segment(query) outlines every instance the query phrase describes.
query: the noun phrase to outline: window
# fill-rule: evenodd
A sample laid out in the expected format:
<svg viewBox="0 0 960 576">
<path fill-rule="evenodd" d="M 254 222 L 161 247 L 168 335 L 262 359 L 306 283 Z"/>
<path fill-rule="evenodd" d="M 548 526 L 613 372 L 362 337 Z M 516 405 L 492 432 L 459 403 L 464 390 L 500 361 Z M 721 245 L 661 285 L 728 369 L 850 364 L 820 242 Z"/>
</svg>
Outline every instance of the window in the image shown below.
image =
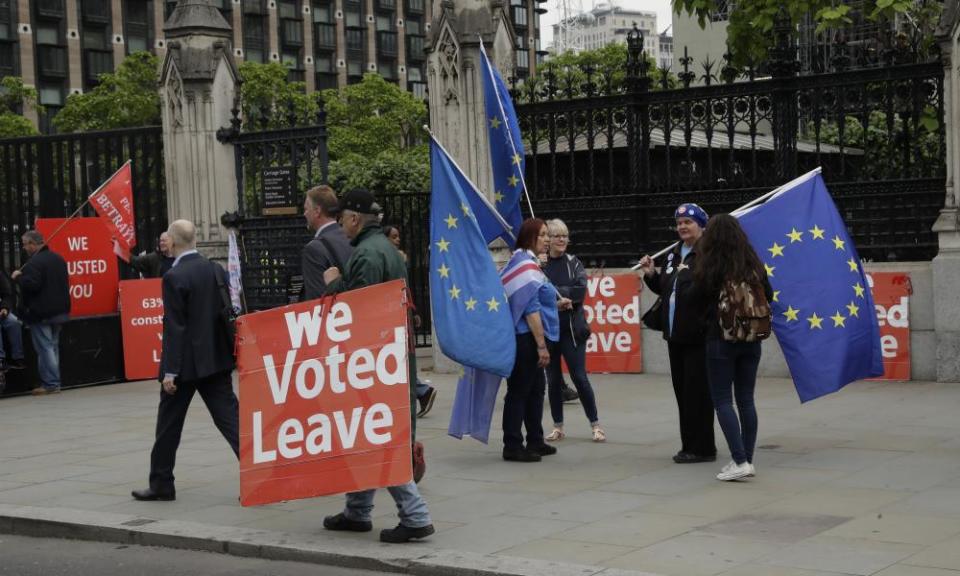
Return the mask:
<svg viewBox="0 0 960 576">
<path fill-rule="evenodd" d="M 415 19 L 408 19 L 405 23 L 407 34 L 412 35 L 422 35 L 422 27 L 420 21 Z"/>
<path fill-rule="evenodd" d="M 332 55 L 315 55 L 315 68 L 317 72 L 334 72 L 334 61 Z"/>
<path fill-rule="evenodd" d="M 41 105 L 48 106 L 63 106 L 63 90 L 59 87 L 46 87 L 44 88 L 40 88 L 39 93 L 39 100 Z"/>
<path fill-rule="evenodd" d="M 147 7 L 148 9 L 147 3 L 143 0 L 127 0 L 124 2 L 123 9 L 124 15 L 128 23 L 137 23 L 147 25 L 149 21 Z"/>
<path fill-rule="evenodd" d="M 129 36 L 126 38 L 127 52 L 129 54 L 142 51 L 148 51 L 148 43 L 147 38 L 140 36 Z"/>
<path fill-rule="evenodd" d="M 388 15 L 378 14 L 376 18 L 376 31 L 393 31 L 393 18 Z"/>
<path fill-rule="evenodd" d="M 60 36 L 58 27 L 48 26 L 40 26 L 37 28 L 36 41 L 38 45 L 60 45 Z"/>
<path fill-rule="evenodd" d="M 358 61 L 351 60 L 347 62 L 347 72 L 349 76 L 362 76 L 363 72 L 363 67 L 362 63 Z"/>
<path fill-rule="evenodd" d="M 86 49 L 91 49 L 104 50 L 109 48 L 106 30 L 104 29 L 85 29 L 83 32 L 83 47 Z"/>
<path fill-rule="evenodd" d="M 420 68 L 416 67 L 413 67 L 408 69 L 407 73 L 408 77 L 408 81 L 414 82 L 418 82 L 422 81 L 422 72 Z"/>
<path fill-rule="evenodd" d="M 292 2 L 287 2 L 281 1 L 279 4 L 279 14 L 280 18 L 285 19 L 299 19 L 299 14 L 296 5 Z"/>
<path fill-rule="evenodd" d="M 10 27 L 9 23 L 5 22 L 0 22 L 0 40 L 10 40 Z"/>
<path fill-rule="evenodd" d="M 514 7 L 513 10 L 514 26 L 527 26 L 528 21 L 527 16 L 527 11 L 525 7 Z"/>
<path fill-rule="evenodd" d="M 314 5 L 312 12 L 313 14 L 313 21 L 316 23 L 332 23 L 333 19 L 332 14 L 333 12 L 331 4 L 327 3 Z"/>
<path fill-rule="evenodd" d="M 606 17 L 600 17 L 598 20 L 599 25 L 605 25 L 606 21 Z"/>
<path fill-rule="evenodd" d="M 382 60 L 378 62 L 378 71 L 383 78 L 390 80 L 396 79 L 396 67 L 393 62 L 389 61 Z"/>
<path fill-rule="evenodd" d="M 346 26 L 351 27 L 358 27 L 362 26 L 362 22 L 361 13 L 357 9 L 354 9 L 346 11 L 345 16 L 345 22 Z"/>
<path fill-rule="evenodd" d="M 251 61 L 256 62 L 263 63 L 265 62 L 264 53 L 261 49 L 257 49 L 246 48 L 244 51 L 244 57 L 245 61 Z"/>
</svg>

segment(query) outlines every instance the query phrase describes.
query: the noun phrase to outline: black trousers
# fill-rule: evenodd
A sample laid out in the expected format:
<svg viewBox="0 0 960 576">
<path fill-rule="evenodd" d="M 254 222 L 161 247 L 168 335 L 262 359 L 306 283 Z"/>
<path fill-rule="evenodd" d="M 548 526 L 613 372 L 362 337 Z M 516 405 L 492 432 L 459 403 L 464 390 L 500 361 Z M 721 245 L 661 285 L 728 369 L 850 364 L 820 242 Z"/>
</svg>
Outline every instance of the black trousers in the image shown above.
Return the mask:
<svg viewBox="0 0 960 576">
<path fill-rule="evenodd" d="M 544 438 L 542 422 L 546 381 L 545 370 L 537 366 L 539 358 L 536 341 L 531 333 L 516 335 L 516 358 L 512 373 L 507 380 L 507 387 L 503 415 L 503 431 L 505 448 L 509 450 L 520 450 L 524 442 L 522 427 L 526 427 L 527 447 L 536 447 L 544 444 Z"/>
<path fill-rule="evenodd" d="M 701 343 L 692 345 L 672 343 L 668 343 L 668 348 L 671 370 L 671 376 L 678 406 L 682 446 L 682 451 L 703 456 L 716 455 L 714 433 L 714 410 L 707 377 L 705 345 Z"/>
<path fill-rule="evenodd" d="M 239 458 L 239 404 L 233 391 L 231 372 L 223 372 L 206 378 L 194 381 L 176 381 L 177 389 L 172 396 L 161 390 L 161 396 L 158 412 L 155 443 L 151 453 L 150 488 L 155 491 L 165 493 L 174 491 L 174 469 L 178 447 L 187 412 L 195 393 L 198 392 L 206 405 L 216 425 L 234 452 Z"/>
</svg>

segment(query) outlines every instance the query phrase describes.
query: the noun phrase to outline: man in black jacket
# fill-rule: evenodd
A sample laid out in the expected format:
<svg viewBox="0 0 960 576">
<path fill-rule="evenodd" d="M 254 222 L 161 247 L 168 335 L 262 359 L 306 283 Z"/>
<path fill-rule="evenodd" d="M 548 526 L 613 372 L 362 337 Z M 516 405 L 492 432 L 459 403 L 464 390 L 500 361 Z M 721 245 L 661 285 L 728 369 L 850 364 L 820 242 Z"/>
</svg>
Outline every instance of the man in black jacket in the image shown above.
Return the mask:
<svg viewBox="0 0 960 576">
<path fill-rule="evenodd" d="M 169 234 L 165 231 L 159 237 L 158 249 L 151 253 L 132 257 L 130 264 L 136 270 L 145 278 L 159 278 L 172 267 L 174 259 L 170 254 L 170 243 Z"/>
<path fill-rule="evenodd" d="M 232 388 L 233 350 L 220 314 L 223 304 L 217 279 L 219 273 L 223 284 L 227 283 L 225 270 L 196 252 L 195 226 L 187 220 L 177 220 L 170 224 L 168 231 L 175 260 L 172 269 L 162 276 L 164 310 L 161 367 L 162 388 L 157 420 L 155 444 L 152 451 L 149 488 L 131 492 L 136 500 L 175 500 L 175 490 L 173 470 L 186 414 L 195 392 L 199 392 L 217 427 L 228 442 L 235 454 L 239 457 L 239 405 Z"/>
<path fill-rule="evenodd" d="M 13 284 L 9 276 L 4 271 L 0 271 L 0 329 L 4 335 L 0 339 L 0 374 L 10 369 L 24 369 L 24 353 L 22 339 L 22 327 L 20 322 L 13 312 L 15 308 L 16 296 Z"/>
<path fill-rule="evenodd" d="M 343 229 L 335 222 L 338 209 L 338 199 L 332 188 L 322 184 L 309 190 L 305 193 L 304 208 L 304 215 L 308 229 L 315 234 L 302 251 L 303 300 L 310 300 L 322 297 L 327 289 L 323 276 L 324 272 L 332 266 L 342 270 L 352 254 L 353 248 Z"/>
<path fill-rule="evenodd" d="M 33 389 L 34 396 L 60 392 L 59 339 L 62 325 L 69 320 L 70 303 L 68 269 L 65 260 L 46 246 L 43 236 L 33 229 L 22 235 L 22 245 L 29 258 L 21 269 L 13 272 L 12 277 L 20 286 L 23 302 L 23 319 L 30 330 L 32 341 L 38 357 L 38 370 L 42 386 Z"/>
</svg>

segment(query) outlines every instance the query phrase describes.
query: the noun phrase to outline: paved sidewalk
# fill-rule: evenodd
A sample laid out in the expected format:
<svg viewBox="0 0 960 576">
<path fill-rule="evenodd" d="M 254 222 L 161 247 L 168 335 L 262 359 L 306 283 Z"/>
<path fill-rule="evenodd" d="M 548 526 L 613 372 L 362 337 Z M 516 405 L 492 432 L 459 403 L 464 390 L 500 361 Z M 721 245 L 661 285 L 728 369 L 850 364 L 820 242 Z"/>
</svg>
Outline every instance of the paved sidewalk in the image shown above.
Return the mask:
<svg viewBox="0 0 960 576">
<path fill-rule="evenodd" d="M 453 377 L 427 374 L 441 394 L 431 414 L 418 422 L 418 437 L 426 443 L 428 470 L 421 487 L 439 531 L 428 542 L 404 547 L 376 544 L 376 531 L 360 536 L 324 532 L 321 518 L 342 508 L 342 497 L 318 498 L 255 508 L 239 507 L 237 465 L 198 398 L 188 418 L 177 466 L 178 500 L 170 503 L 138 503 L 128 496 L 131 489 L 145 487 L 159 385 L 147 382 L 73 390 L 48 398 L 17 397 L 0 400 L 0 517 L 10 514 L 68 515 L 76 523 L 135 518 L 188 522 L 196 534 L 232 529 L 249 541 L 283 532 L 278 542 L 309 542 L 343 553 L 450 558 L 459 551 L 462 563 L 502 559 L 507 565 L 526 565 L 528 573 L 546 569 L 550 564 L 519 561 L 531 559 L 592 566 L 581 570 L 553 568 L 551 573 L 594 574 L 606 568 L 689 576 L 718 574 L 807 576 L 841 574 L 896 576 L 960 576 L 960 384 L 859 382 L 836 394 L 801 406 L 788 380 L 764 379 L 757 384 L 760 429 L 756 479 L 724 484 L 713 479 L 728 455 L 718 427 L 717 436 L 721 457 L 715 464 L 674 465 L 669 457 L 679 448 L 675 403 L 666 376 L 595 376 L 600 416 L 610 440 L 605 444 L 590 443 L 589 426 L 579 405 L 566 404 L 568 438 L 557 445 L 560 453 L 537 464 L 504 463 L 500 458 L 498 414 L 490 446 L 448 438 L 445 432 L 455 384 Z M 396 524 L 395 507 L 386 492 L 377 496 L 375 529 Z M 0 521 L 0 529 L 16 529 L 17 523 Z"/>
</svg>

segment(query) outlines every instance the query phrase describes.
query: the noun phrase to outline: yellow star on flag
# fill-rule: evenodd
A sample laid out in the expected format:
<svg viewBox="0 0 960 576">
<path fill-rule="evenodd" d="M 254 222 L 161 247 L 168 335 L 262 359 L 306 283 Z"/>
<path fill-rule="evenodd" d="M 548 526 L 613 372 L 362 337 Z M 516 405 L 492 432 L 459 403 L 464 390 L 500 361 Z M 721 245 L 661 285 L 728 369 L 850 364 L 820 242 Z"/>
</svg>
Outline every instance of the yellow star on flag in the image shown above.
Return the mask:
<svg viewBox="0 0 960 576">
<path fill-rule="evenodd" d="M 521 157 L 520 155 L 515 153 L 513 156 L 513 164 L 520 166 L 521 162 Z"/>
<path fill-rule="evenodd" d="M 852 287 L 855 291 L 857 296 L 861 298 L 863 298 L 865 291 L 862 285 L 859 282 Z"/>
<path fill-rule="evenodd" d="M 837 234 L 832 240 L 835 245 L 836 250 L 844 250 L 845 248 L 845 241 L 843 241 Z"/>
<path fill-rule="evenodd" d="M 461 209 L 463 212 L 464 216 L 469 216 L 470 212 L 469 206 L 465 203 L 461 203 Z"/>
<path fill-rule="evenodd" d="M 793 228 L 790 233 L 786 234 L 790 239 L 791 243 L 800 242 L 802 241 L 802 233 Z"/>
<path fill-rule="evenodd" d="M 815 312 L 806 320 L 810 323 L 810 329 L 822 329 L 822 324 L 823 318 L 819 317 Z"/>
<path fill-rule="evenodd" d="M 440 268 L 437 269 L 438 272 L 441 278 L 448 278 L 450 269 L 444 264 L 442 264 Z"/>
<path fill-rule="evenodd" d="M 511 175 L 508 179 L 508 181 L 512 187 L 516 187 L 519 181 L 519 180 L 516 175 Z"/>
<path fill-rule="evenodd" d="M 782 314 L 787 318 L 787 322 L 794 321 L 798 321 L 798 314 L 800 310 L 796 309 L 795 310 L 792 306 L 788 306 L 788 309 Z"/>
<path fill-rule="evenodd" d="M 834 322 L 834 327 L 845 327 L 844 323 L 846 318 L 837 311 L 831 318 Z"/>
<path fill-rule="evenodd" d="M 448 229 L 456 228 L 458 219 L 451 214 L 449 214 L 445 221 L 448 226 Z"/>
<path fill-rule="evenodd" d="M 451 299 L 459 299 L 459 296 L 461 291 L 459 288 L 454 285 L 451 289 L 448 290 L 448 291 L 450 295 Z"/>
<path fill-rule="evenodd" d="M 465 301 L 466 310 L 471 311 L 475 310 L 475 307 L 477 303 L 477 300 L 472 297 Z"/>
<path fill-rule="evenodd" d="M 490 123 L 491 127 L 495 129 L 500 127 L 502 123 L 499 118 L 495 117 L 494 117 L 490 119 Z"/>
<path fill-rule="evenodd" d="M 857 306 L 852 302 L 850 304 L 846 305 L 849 315 L 854 317 L 858 317 L 858 315 L 859 307 Z"/>
<path fill-rule="evenodd" d="M 773 273 L 775 269 L 775 267 L 770 266 L 765 263 L 764 264 L 765 269 L 768 277 L 773 277 L 774 275 Z"/>
<path fill-rule="evenodd" d="M 781 291 L 773 291 L 773 295 L 772 300 L 774 302 L 779 302 L 778 298 Z"/>
<path fill-rule="evenodd" d="M 488 311 L 498 311 L 499 309 L 499 302 L 496 298 L 492 298 L 488 301 L 486 303 L 488 307 Z"/>
<path fill-rule="evenodd" d="M 494 195 L 495 201 L 496 203 L 500 203 L 504 200 L 504 196 L 501 191 L 497 190 Z"/>
<path fill-rule="evenodd" d="M 440 241 L 436 242 L 435 244 L 437 245 L 440 252 L 448 252 L 448 248 L 450 243 L 441 237 Z"/>
<path fill-rule="evenodd" d="M 771 252 L 773 258 L 774 257 L 779 256 L 783 257 L 783 249 L 784 247 L 775 242 L 772 247 L 767 250 Z"/>
<path fill-rule="evenodd" d="M 815 225 L 814 228 L 809 230 L 811 234 L 813 239 L 824 239 L 824 230 Z"/>
<path fill-rule="evenodd" d="M 851 259 L 847 261 L 847 263 L 850 267 L 850 271 L 855 273 L 858 272 L 858 266 L 856 261 L 851 257 Z"/>
</svg>

